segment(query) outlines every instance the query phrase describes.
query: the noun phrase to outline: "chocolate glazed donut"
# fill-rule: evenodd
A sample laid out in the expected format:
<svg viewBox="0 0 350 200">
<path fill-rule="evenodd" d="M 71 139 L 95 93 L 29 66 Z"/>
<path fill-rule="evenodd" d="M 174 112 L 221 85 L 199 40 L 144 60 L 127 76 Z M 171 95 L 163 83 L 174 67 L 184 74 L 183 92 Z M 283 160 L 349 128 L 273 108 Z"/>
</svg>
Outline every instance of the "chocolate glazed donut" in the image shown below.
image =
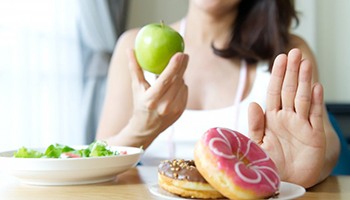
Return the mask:
<svg viewBox="0 0 350 200">
<path fill-rule="evenodd" d="M 173 160 L 166 160 L 161 162 L 158 167 L 158 182 L 161 188 L 169 192 L 183 197 L 196 198 L 210 199 L 223 198 L 223 195 L 213 188 L 202 176 L 197 169 L 193 160 L 185 160 L 181 159 L 177 160 L 175 159 Z"/>
</svg>

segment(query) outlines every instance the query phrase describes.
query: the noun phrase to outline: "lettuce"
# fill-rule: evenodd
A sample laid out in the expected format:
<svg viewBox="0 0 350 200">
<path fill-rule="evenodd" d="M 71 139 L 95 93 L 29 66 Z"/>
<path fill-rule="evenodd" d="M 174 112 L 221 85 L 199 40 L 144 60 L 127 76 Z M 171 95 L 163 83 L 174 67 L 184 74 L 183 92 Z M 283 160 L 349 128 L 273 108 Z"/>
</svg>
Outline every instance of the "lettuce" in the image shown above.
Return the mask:
<svg viewBox="0 0 350 200">
<path fill-rule="evenodd" d="M 116 155 L 115 152 L 111 151 L 107 145 L 107 143 L 102 141 L 96 141 L 89 145 L 90 152 L 91 150 L 90 157 L 110 156 L 115 155 Z"/>
<path fill-rule="evenodd" d="M 61 154 L 64 153 L 68 152 L 72 152 L 76 151 L 76 150 L 68 146 L 57 144 L 53 145 L 51 145 L 46 149 L 45 153 L 45 157 L 50 158 L 60 158 Z"/>
<path fill-rule="evenodd" d="M 63 154 L 68 154 L 66 153 L 77 155 L 77 157 L 93 157 L 110 156 L 117 155 L 121 154 L 117 151 L 112 151 L 105 141 L 95 141 L 94 142 L 90 144 L 87 148 L 79 149 L 75 149 L 69 146 L 65 145 L 57 144 L 53 144 L 47 147 L 44 153 L 24 147 L 22 147 L 15 152 L 14 155 L 15 158 L 60 158 L 64 157 Z M 126 152 L 122 152 L 124 155 L 125 153 Z"/>
<path fill-rule="evenodd" d="M 28 149 L 25 147 L 21 147 L 18 151 L 14 153 L 14 157 L 19 158 L 40 158 L 44 156 L 44 154 L 38 151 L 33 150 L 29 149 Z"/>
</svg>

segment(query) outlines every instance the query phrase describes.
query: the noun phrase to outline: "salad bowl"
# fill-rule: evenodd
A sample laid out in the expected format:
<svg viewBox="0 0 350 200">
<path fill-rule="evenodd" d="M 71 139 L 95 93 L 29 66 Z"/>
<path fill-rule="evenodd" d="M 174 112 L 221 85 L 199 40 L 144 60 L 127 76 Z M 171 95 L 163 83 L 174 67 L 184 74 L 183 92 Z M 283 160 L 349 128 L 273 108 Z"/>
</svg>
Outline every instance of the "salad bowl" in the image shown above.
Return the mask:
<svg viewBox="0 0 350 200">
<path fill-rule="evenodd" d="M 35 185 L 66 185 L 89 184 L 110 181 L 116 178 L 117 175 L 137 165 L 143 153 L 141 148 L 117 146 L 111 146 L 110 150 L 114 152 L 123 152 L 122 154 L 105 156 L 85 157 L 57 158 L 49 158 L 45 157 L 37 158 L 27 158 L 17 157 L 13 156 L 19 151 L 8 151 L 0 153 L 0 168 L 3 172 L 13 176 L 20 180 L 23 183 Z M 73 146 L 74 149 L 86 149 L 90 146 Z M 39 152 L 43 152 L 46 150 L 38 148 L 32 150 Z"/>
</svg>

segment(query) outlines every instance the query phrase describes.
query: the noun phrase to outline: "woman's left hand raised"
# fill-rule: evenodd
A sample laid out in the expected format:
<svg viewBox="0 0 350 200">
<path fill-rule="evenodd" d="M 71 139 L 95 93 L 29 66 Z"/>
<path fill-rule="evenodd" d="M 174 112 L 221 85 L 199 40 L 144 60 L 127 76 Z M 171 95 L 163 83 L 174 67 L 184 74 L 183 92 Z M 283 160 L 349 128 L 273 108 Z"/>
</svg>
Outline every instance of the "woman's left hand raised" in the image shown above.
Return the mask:
<svg viewBox="0 0 350 200">
<path fill-rule="evenodd" d="M 323 124 L 324 103 L 323 96 L 323 89 L 320 83 L 312 84 L 312 65 L 310 61 L 302 59 L 302 52 L 298 49 L 292 49 L 287 55 L 283 54 L 277 56 L 273 65 L 270 82 L 268 87 L 265 114 L 258 104 L 252 103 L 249 108 L 249 134 L 252 140 L 259 144 L 270 156 L 275 163 L 278 169 L 282 180 L 299 184 L 305 187 L 309 187 L 317 183 L 322 170 L 325 160 L 326 145 L 325 132 Z"/>
</svg>

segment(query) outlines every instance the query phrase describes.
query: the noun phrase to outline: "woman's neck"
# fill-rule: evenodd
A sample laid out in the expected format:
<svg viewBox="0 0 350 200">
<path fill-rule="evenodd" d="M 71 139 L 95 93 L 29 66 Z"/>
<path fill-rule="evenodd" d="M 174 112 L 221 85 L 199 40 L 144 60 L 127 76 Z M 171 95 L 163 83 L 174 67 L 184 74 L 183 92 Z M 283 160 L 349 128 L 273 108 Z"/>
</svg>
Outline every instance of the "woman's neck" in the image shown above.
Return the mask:
<svg viewBox="0 0 350 200">
<path fill-rule="evenodd" d="M 232 33 L 232 27 L 235 19 L 235 15 L 236 15 L 233 11 L 225 14 L 217 14 L 209 13 L 198 8 L 194 6 L 190 5 L 188 13 L 186 17 L 185 38 L 189 38 L 190 42 L 207 45 L 208 43 L 209 45 L 213 42 L 218 49 L 225 46 L 230 38 Z"/>
</svg>

